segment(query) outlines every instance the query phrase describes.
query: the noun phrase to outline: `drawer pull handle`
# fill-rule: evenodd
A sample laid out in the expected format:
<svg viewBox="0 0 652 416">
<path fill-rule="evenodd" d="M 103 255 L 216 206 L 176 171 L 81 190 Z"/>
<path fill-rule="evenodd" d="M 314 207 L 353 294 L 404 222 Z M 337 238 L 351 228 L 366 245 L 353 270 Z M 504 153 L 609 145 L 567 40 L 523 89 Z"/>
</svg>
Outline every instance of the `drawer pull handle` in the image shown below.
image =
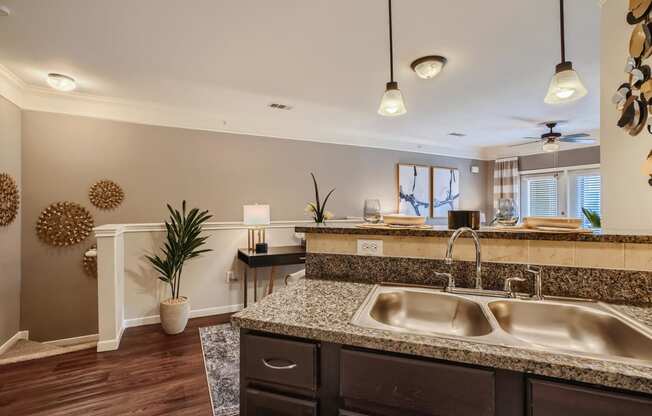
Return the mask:
<svg viewBox="0 0 652 416">
<path fill-rule="evenodd" d="M 306 256 L 301 256 L 303 257 L 299 257 L 300 262 L 301 261 L 305 261 L 306 260 Z"/>
<path fill-rule="evenodd" d="M 289 361 L 285 360 L 283 360 L 288 362 L 291 364 L 279 366 L 272 364 L 266 359 L 261 359 L 262 363 L 267 367 L 271 369 L 278 370 L 288 370 L 293 369 L 297 367 L 296 363 Z"/>
</svg>

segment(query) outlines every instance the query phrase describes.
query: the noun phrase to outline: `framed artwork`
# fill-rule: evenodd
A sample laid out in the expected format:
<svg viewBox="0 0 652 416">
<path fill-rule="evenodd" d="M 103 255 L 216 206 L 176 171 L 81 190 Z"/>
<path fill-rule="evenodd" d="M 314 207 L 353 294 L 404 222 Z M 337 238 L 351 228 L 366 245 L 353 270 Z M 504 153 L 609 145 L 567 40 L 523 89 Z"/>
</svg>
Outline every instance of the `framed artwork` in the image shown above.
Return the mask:
<svg viewBox="0 0 652 416">
<path fill-rule="evenodd" d="M 431 175 L 430 168 L 427 166 L 408 164 L 397 164 L 398 190 L 398 212 L 402 214 L 430 217 L 431 199 L 430 195 L 431 189 Z"/>
<path fill-rule="evenodd" d="M 448 217 L 448 210 L 459 209 L 460 188 L 459 175 L 459 170 L 455 168 L 433 167 L 432 172 L 433 183 L 432 196 L 433 217 Z"/>
</svg>

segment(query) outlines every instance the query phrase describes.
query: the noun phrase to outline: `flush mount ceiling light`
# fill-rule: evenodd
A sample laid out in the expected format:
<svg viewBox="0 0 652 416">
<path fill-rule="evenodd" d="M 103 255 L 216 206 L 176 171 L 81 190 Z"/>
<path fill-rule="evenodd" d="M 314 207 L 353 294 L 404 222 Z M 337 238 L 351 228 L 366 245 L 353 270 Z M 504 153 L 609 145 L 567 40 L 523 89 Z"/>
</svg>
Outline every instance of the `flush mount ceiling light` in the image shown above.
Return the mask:
<svg viewBox="0 0 652 416">
<path fill-rule="evenodd" d="M 557 104 L 575 101 L 583 97 L 587 94 L 587 90 L 583 84 L 579 76 L 573 68 L 571 61 L 566 61 L 565 50 L 564 8 L 564 1 L 560 0 L 560 26 L 561 48 L 561 62 L 556 66 L 555 73 L 550 83 L 547 95 L 543 101 L 548 104 Z"/>
<path fill-rule="evenodd" d="M 388 0 L 389 20 L 390 71 L 390 81 L 386 85 L 386 89 L 381 100 L 380 106 L 378 110 L 378 114 L 385 116 L 396 116 L 404 114 L 407 112 L 400 89 L 398 87 L 398 83 L 394 81 L 393 60 L 393 44 L 392 21 L 392 1 Z"/>
<path fill-rule="evenodd" d="M 9 8 L 3 5 L 0 5 L 0 17 L 5 17 L 10 15 L 10 13 L 11 13 Z"/>
<path fill-rule="evenodd" d="M 412 62 L 411 67 L 414 72 L 422 79 L 431 79 L 435 77 L 440 73 L 447 62 L 447 59 L 441 56 L 436 55 L 432 55 L 419 58 Z"/>
<path fill-rule="evenodd" d="M 74 79 L 68 76 L 56 73 L 49 73 L 47 77 L 47 83 L 53 88 L 60 91 L 67 92 L 74 90 L 76 87 L 76 83 Z"/>
</svg>

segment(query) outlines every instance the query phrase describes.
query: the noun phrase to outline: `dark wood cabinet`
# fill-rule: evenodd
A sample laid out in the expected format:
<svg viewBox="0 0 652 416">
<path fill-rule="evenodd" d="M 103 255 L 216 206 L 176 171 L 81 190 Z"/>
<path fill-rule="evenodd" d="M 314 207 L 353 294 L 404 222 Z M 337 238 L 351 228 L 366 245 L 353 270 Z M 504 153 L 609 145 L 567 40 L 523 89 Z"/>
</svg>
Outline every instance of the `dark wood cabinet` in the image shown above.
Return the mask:
<svg viewBox="0 0 652 416">
<path fill-rule="evenodd" d="M 241 330 L 241 416 L 248 416 L 373 416 L 643 416 L 652 416 L 652 396 L 612 390 L 588 385 L 532 376 L 522 373 L 362 349 L 327 343 L 321 343 L 244 330 Z"/>
<path fill-rule="evenodd" d="M 373 407 L 382 406 L 416 414 L 446 416 L 494 416 L 495 384 L 493 371 L 403 357 L 343 349 L 341 353 L 340 392 L 346 403 L 355 403 L 358 408 L 368 407 L 364 403 L 373 403 Z M 375 410 L 370 405 L 368 410 Z"/>
<path fill-rule="evenodd" d="M 247 389 L 245 395 L 246 415 L 255 416 L 317 416 L 317 404 L 313 401 L 295 398 L 277 394 L 251 389 Z"/>
<path fill-rule="evenodd" d="M 528 390 L 528 416 L 652 416 L 652 399 L 641 396 L 613 392 L 565 383 L 534 379 L 529 379 L 527 384 Z"/>
</svg>

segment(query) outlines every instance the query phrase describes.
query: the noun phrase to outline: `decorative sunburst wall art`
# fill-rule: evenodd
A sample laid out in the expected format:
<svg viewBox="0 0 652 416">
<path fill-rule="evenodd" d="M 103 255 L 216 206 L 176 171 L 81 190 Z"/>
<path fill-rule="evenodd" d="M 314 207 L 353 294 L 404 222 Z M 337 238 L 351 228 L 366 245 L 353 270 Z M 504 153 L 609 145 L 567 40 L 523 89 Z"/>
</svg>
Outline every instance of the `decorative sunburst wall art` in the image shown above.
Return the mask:
<svg viewBox="0 0 652 416">
<path fill-rule="evenodd" d="M 97 278 L 97 256 L 86 256 L 86 252 L 90 250 L 96 250 L 98 245 L 94 244 L 86 249 L 82 255 L 83 259 L 83 269 L 86 275 Z"/>
<path fill-rule="evenodd" d="M 6 226 L 13 222 L 17 215 L 20 201 L 18 188 L 14 179 L 8 173 L 0 173 L 0 226 Z"/>
<path fill-rule="evenodd" d="M 45 243 L 55 246 L 67 246 L 76 244 L 87 238 L 90 234 L 94 225 L 93 218 L 87 209 L 77 203 L 69 202 L 57 202 L 43 210 L 37 222 L 36 227 L 37 236 Z"/>
<path fill-rule="evenodd" d="M 92 185 L 89 191 L 89 198 L 92 204 L 98 208 L 108 210 L 117 208 L 121 204 L 124 199 L 125 194 L 121 187 L 116 183 L 110 180 L 101 180 Z"/>
</svg>

